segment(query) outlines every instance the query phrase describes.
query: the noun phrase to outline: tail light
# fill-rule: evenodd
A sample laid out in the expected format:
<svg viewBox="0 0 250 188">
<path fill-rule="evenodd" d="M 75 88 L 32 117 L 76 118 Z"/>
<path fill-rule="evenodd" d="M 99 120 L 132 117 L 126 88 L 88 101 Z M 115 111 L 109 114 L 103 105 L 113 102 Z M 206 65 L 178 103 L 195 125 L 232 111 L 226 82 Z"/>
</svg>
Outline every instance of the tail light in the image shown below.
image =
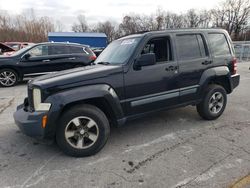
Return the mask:
<svg viewBox="0 0 250 188">
<path fill-rule="evenodd" d="M 97 57 L 94 55 L 90 56 L 89 59 L 93 61 L 96 60 Z"/>
<path fill-rule="evenodd" d="M 236 74 L 237 70 L 237 59 L 235 57 L 232 62 L 233 70 L 233 75 Z"/>
</svg>

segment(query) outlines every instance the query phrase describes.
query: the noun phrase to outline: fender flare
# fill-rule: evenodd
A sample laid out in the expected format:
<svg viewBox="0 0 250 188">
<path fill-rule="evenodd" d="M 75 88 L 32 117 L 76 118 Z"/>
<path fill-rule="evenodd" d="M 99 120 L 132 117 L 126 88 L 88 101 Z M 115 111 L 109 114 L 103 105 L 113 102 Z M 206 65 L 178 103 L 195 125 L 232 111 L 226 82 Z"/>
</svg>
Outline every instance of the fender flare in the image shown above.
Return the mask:
<svg viewBox="0 0 250 188">
<path fill-rule="evenodd" d="M 90 85 L 69 89 L 71 90 L 64 90 L 54 94 L 48 97 L 45 101 L 47 103 L 51 103 L 52 105 L 48 115 L 48 117 L 50 120 L 50 125 L 48 126 L 48 130 L 45 130 L 50 134 L 54 134 L 56 129 L 56 125 L 61 113 L 62 113 L 66 106 L 70 104 L 80 102 L 86 100 L 98 98 L 102 98 L 106 100 L 110 106 L 112 111 L 113 111 L 116 120 L 121 119 L 125 116 L 124 115 L 120 102 L 119 98 L 116 93 L 114 89 L 110 86 L 106 84 L 98 84 L 94 85 Z"/>
<path fill-rule="evenodd" d="M 204 91 L 204 89 L 208 86 L 209 82 L 217 78 L 224 78 L 227 83 L 229 87 L 228 89 L 228 93 L 231 93 L 233 89 L 231 78 L 231 74 L 227 66 L 219 66 L 221 67 L 216 67 L 210 68 L 204 71 L 199 82 L 200 87 L 198 91 L 198 94 L 202 95 Z"/>
</svg>

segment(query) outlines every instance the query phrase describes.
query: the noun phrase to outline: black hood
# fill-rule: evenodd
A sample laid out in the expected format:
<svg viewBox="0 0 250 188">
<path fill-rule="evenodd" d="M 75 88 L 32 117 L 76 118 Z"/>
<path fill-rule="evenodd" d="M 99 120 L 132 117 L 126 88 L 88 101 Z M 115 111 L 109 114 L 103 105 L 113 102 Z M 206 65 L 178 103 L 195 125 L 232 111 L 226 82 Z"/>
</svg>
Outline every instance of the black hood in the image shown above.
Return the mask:
<svg viewBox="0 0 250 188">
<path fill-rule="evenodd" d="M 109 76 L 111 74 L 120 73 L 122 70 L 122 66 L 106 65 L 91 65 L 93 66 L 89 66 L 62 71 L 55 73 L 49 74 L 39 77 L 36 78 L 29 83 L 31 85 L 35 85 L 41 87 L 42 89 L 57 88 L 61 88 L 74 87 L 84 85 L 91 83 L 96 83 L 92 80 L 95 80 Z"/>
<path fill-rule="evenodd" d="M 17 58 L 16 56 L 12 56 L 0 55 L 0 63 L 4 62 L 3 63 L 11 62 L 15 62 Z"/>
</svg>

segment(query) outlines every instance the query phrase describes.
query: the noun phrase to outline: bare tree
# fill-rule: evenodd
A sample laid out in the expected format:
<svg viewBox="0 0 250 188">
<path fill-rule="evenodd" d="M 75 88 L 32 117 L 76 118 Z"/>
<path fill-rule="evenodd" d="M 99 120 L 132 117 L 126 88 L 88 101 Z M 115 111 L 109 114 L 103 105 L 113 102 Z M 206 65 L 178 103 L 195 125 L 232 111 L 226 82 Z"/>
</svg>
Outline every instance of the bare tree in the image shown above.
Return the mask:
<svg viewBox="0 0 250 188">
<path fill-rule="evenodd" d="M 250 4 L 249 0 L 226 0 L 218 7 L 212 11 L 212 13 L 214 24 L 212 24 L 216 27 L 221 27 L 226 29 L 233 38 L 238 39 L 241 32 L 245 32 L 248 24 L 249 24 L 250 14 Z"/>
<path fill-rule="evenodd" d="M 36 18 L 34 13 L 33 16 L 27 16 L 27 14 L 24 15 L 10 16 L 5 12 L 1 12 L 0 15 L 0 41 L 17 41 L 38 42 L 47 41 L 48 32 L 54 31 L 54 25 L 50 18 L 46 17 Z"/>
<path fill-rule="evenodd" d="M 65 28 L 65 27 L 63 23 L 59 20 L 57 20 L 55 24 L 55 29 L 57 32 L 61 32 L 66 29 Z"/>
<path fill-rule="evenodd" d="M 165 16 L 165 28 L 168 29 L 183 28 L 185 27 L 185 17 L 181 14 L 182 15 L 175 14 L 177 13 L 167 12 Z"/>
<path fill-rule="evenodd" d="M 202 10 L 202 12 L 201 10 L 199 14 L 200 20 L 199 27 L 207 28 L 212 26 L 211 18 L 212 20 L 211 14 L 211 10 Z"/>
<path fill-rule="evenodd" d="M 84 15 L 78 15 L 77 17 L 78 23 L 74 23 L 72 27 L 72 30 L 75 32 L 84 32 L 88 31 L 88 25 Z"/>
<path fill-rule="evenodd" d="M 120 36 L 136 33 L 144 31 L 148 31 L 157 30 L 157 27 L 162 27 L 162 25 L 163 21 L 158 19 L 158 24 L 154 15 L 147 16 L 147 15 L 130 14 L 123 17 L 123 21 L 122 22 L 119 26 L 119 28 L 118 32 Z M 162 19 L 164 19 L 163 17 Z"/>
<path fill-rule="evenodd" d="M 189 27 L 194 28 L 201 28 L 218 27 L 226 29 L 234 40 L 246 40 L 250 38 L 250 0 L 225 0 L 215 8 L 210 10 L 203 10 L 191 9 L 184 13 L 179 14 L 171 12 L 167 12 L 159 8 L 153 13 L 149 15 L 143 15 L 131 13 L 124 16 L 120 24 L 116 24 L 106 21 L 97 23 L 94 28 L 91 29 L 86 20 L 84 15 L 78 15 L 76 21 L 72 26 L 72 30 L 76 32 L 84 32 L 88 31 L 95 32 L 104 32 L 107 36 L 109 42 L 119 37 L 126 35 L 145 31 L 162 30 L 170 28 L 185 28 Z M 32 9 L 26 9 L 22 15 L 9 15 L 7 11 L 0 10 L 0 41 L 29 41 L 36 42 L 47 41 L 47 33 L 53 31 L 63 31 L 65 26 L 59 21 L 54 22 L 50 17 L 37 17 L 35 11 Z"/>
<path fill-rule="evenodd" d="M 156 12 L 156 29 L 159 30 L 163 30 L 164 28 L 164 23 L 165 19 L 164 21 L 165 13 L 162 9 L 158 8 Z"/>
<path fill-rule="evenodd" d="M 190 9 L 190 11 L 189 9 L 185 16 L 186 17 L 186 21 L 187 27 L 194 28 L 199 27 L 201 21 L 199 13 L 196 13 L 198 12 L 194 9 Z"/>
<path fill-rule="evenodd" d="M 122 22 L 119 26 L 119 28 L 121 35 L 126 35 L 138 32 L 138 25 L 136 23 L 135 17 L 133 16 L 129 16 L 127 15 L 123 17 L 123 21 Z"/>
<path fill-rule="evenodd" d="M 113 41 L 115 39 L 116 35 L 115 26 L 109 21 L 105 21 L 107 22 L 99 22 L 92 31 L 97 32 L 105 33 L 107 35 L 108 41 L 109 42 Z"/>
</svg>

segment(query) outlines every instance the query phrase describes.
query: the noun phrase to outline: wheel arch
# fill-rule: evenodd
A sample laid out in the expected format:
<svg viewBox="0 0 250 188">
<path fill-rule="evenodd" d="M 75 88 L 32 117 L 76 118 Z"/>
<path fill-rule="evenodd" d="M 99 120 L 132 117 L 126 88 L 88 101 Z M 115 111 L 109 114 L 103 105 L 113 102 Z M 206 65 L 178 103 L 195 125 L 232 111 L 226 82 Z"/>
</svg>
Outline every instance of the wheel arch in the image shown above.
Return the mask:
<svg viewBox="0 0 250 188">
<path fill-rule="evenodd" d="M 221 86 L 226 90 L 227 94 L 230 94 L 232 91 L 231 75 L 229 70 L 228 67 L 224 66 L 220 66 L 222 67 L 216 67 L 209 69 L 206 70 L 202 75 L 199 83 L 200 87 L 199 91 L 198 91 L 200 96 L 202 97 L 204 94 L 205 89 L 208 85 L 213 84 L 217 84 Z"/>
<path fill-rule="evenodd" d="M 105 98 L 101 97 L 97 97 L 95 98 L 85 99 L 77 101 L 72 102 L 65 105 L 61 111 L 60 115 L 61 114 L 62 114 L 66 111 L 71 109 L 72 108 L 76 106 L 80 106 L 86 104 L 92 105 L 95 106 L 104 112 L 104 113 L 111 122 L 113 125 L 117 125 L 117 119 L 115 118 L 116 116 L 114 110 L 110 104 Z"/>
<path fill-rule="evenodd" d="M 6 69 L 10 69 L 15 71 L 18 75 L 19 82 L 23 77 L 23 75 L 19 69 L 13 66 L 4 65 L 0 67 L 0 70 Z"/>
<path fill-rule="evenodd" d="M 100 84 L 96 85 L 92 85 L 75 88 L 70 90 L 62 91 L 53 95 L 49 96 L 44 102 L 52 103 L 52 108 L 50 109 L 49 116 L 51 123 L 50 128 L 46 131 L 51 132 L 48 134 L 54 134 L 60 117 L 64 112 L 77 105 L 77 106 L 85 104 L 93 105 L 97 107 L 105 113 L 110 122 L 114 125 L 118 125 L 118 120 L 124 117 L 123 111 L 118 97 L 115 91 L 111 86 L 104 84 Z"/>
</svg>

